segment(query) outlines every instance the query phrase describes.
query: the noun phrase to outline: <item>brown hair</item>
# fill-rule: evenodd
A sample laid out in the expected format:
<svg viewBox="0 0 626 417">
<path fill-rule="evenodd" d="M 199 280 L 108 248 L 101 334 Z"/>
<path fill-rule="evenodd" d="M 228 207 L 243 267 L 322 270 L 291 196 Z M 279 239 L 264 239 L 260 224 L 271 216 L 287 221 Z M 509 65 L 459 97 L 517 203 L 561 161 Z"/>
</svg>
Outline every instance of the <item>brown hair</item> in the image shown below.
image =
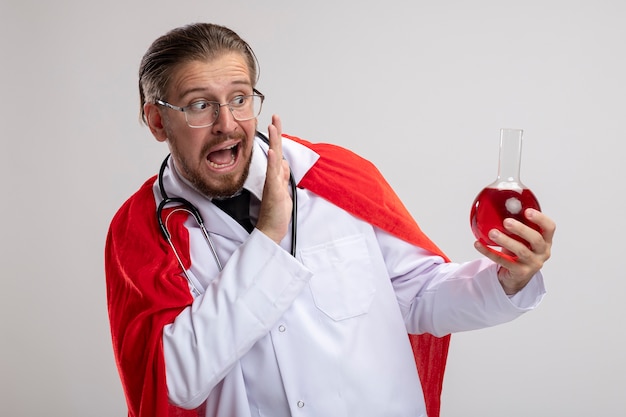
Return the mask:
<svg viewBox="0 0 626 417">
<path fill-rule="evenodd" d="M 258 79 L 258 62 L 254 53 L 248 44 L 232 30 L 220 25 L 204 23 L 197 23 L 173 29 L 153 42 L 144 55 L 141 62 L 139 72 L 140 114 L 142 120 L 146 123 L 146 119 L 143 107 L 146 102 L 153 102 L 162 97 L 167 90 L 171 75 L 178 65 L 192 61 L 201 60 L 210 60 L 225 52 L 240 52 L 246 60 L 249 70 L 253 87 Z"/>
</svg>

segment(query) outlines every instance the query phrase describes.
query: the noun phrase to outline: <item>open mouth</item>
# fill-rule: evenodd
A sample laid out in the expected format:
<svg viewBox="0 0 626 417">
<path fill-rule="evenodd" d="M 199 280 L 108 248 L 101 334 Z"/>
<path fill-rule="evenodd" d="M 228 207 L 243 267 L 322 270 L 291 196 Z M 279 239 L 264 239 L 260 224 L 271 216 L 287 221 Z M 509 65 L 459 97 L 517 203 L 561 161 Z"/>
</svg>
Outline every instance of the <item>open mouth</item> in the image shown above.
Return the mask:
<svg viewBox="0 0 626 417">
<path fill-rule="evenodd" d="M 235 144 L 228 147 L 218 150 L 212 152 L 208 154 L 207 159 L 211 167 L 217 169 L 221 169 L 229 167 L 235 164 L 237 157 L 239 148 L 239 144 Z"/>
</svg>

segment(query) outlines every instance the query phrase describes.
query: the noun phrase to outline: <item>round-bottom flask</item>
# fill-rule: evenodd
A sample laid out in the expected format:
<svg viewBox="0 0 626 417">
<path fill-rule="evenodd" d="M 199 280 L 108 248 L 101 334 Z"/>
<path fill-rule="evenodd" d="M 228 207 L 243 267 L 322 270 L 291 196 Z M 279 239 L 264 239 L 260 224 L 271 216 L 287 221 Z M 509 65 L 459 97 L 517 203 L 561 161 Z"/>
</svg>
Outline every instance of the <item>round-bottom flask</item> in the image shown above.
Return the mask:
<svg viewBox="0 0 626 417">
<path fill-rule="evenodd" d="M 540 210 L 539 202 L 531 190 L 520 182 L 520 173 L 522 138 L 523 131 L 519 129 L 501 129 L 498 175 L 496 181 L 484 188 L 475 199 L 471 209 L 470 218 L 471 228 L 474 235 L 482 244 L 489 246 L 499 246 L 489 238 L 488 234 L 491 229 L 497 229 L 509 236 L 528 245 L 528 243 L 518 236 L 509 233 L 503 228 L 503 220 L 507 218 L 513 218 L 539 231 L 539 227 L 525 218 L 524 211 L 528 208 Z"/>
</svg>

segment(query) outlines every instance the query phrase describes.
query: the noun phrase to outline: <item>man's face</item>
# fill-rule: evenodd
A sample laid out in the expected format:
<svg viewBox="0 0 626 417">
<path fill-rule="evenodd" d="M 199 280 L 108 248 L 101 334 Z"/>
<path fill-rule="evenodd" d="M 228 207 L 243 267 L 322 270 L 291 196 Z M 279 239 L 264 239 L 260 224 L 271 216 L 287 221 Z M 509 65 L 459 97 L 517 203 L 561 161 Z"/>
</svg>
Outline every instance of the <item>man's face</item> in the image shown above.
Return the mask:
<svg viewBox="0 0 626 417">
<path fill-rule="evenodd" d="M 149 125 L 157 140 L 167 141 L 175 164 L 179 172 L 200 191 L 210 197 L 225 197 L 233 195 L 241 188 L 247 176 L 250 163 L 257 120 L 236 121 L 227 106 L 221 106 L 218 117 L 213 125 L 203 128 L 192 128 L 188 126 L 183 112 L 148 103 L 146 110 Z M 237 96 L 253 94 L 253 88 L 248 67 L 243 55 L 236 53 L 225 53 L 210 61 L 194 61 L 180 65 L 174 72 L 165 99 L 171 104 L 182 107 L 199 100 L 203 100 L 227 103 Z"/>
</svg>

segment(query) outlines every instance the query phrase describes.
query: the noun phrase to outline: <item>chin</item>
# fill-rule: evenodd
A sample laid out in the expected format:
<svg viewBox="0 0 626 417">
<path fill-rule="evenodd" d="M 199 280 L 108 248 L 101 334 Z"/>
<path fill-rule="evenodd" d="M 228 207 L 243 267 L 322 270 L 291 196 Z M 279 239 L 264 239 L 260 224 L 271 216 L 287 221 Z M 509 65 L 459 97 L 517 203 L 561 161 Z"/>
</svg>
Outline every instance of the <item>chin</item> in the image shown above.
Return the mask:
<svg viewBox="0 0 626 417">
<path fill-rule="evenodd" d="M 213 173 L 209 178 L 203 179 L 196 177 L 190 180 L 194 187 L 203 194 L 211 198 L 217 197 L 222 198 L 231 197 L 242 189 L 249 172 L 249 162 L 242 172 L 234 172 L 217 176 Z"/>
</svg>

